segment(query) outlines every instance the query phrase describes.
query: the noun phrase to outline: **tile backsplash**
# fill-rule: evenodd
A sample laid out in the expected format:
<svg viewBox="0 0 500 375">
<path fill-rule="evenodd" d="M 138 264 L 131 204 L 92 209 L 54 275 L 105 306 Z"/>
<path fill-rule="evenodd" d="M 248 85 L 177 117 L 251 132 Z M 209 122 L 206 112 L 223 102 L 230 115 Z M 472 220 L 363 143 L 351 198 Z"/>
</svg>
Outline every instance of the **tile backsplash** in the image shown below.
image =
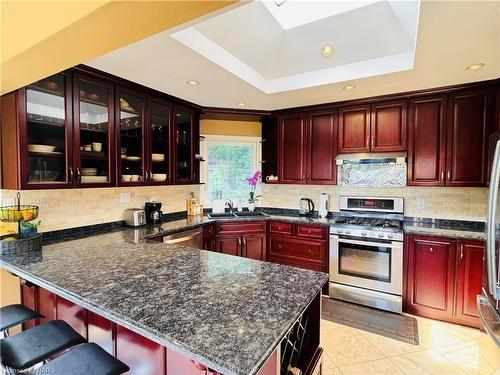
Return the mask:
<svg viewBox="0 0 500 375">
<path fill-rule="evenodd" d="M 122 220 L 125 208 L 143 207 L 145 201 L 153 199 L 163 203 L 162 211 L 169 213 L 186 210 L 185 201 L 192 191 L 199 198 L 200 185 L 178 185 L 176 186 L 162 186 L 83 189 L 29 190 L 21 191 L 22 203 L 40 205 L 40 232 Z M 394 196 L 405 198 L 405 216 L 485 221 L 488 188 L 433 188 L 415 187 L 393 188 L 378 188 L 308 185 L 278 185 L 262 184 L 262 196 L 259 206 L 282 208 L 298 208 L 298 199 L 303 196 L 311 198 L 317 206 L 320 193 L 328 193 L 330 197 L 329 211 L 337 211 L 339 195 Z M 1 190 L 2 205 L 7 203 L 18 192 L 14 190 Z M 120 193 L 130 193 L 129 203 L 120 203 Z M 417 208 L 417 201 L 424 204 L 424 208 Z"/>
<path fill-rule="evenodd" d="M 195 196 L 199 197 L 200 185 L 177 185 L 175 186 L 160 186 L 105 188 L 81 189 L 27 190 L 21 191 L 21 203 L 38 205 L 40 209 L 39 220 L 42 220 L 38 231 L 43 232 L 55 230 L 122 220 L 125 208 L 144 207 L 144 202 L 152 199 L 162 202 L 162 211 L 168 213 L 186 210 L 186 198 L 190 197 L 190 192 L 194 192 Z M 15 197 L 17 191 L 1 189 L 2 205 Z M 120 193 L 130 193 L 130 201 L 126 203 L 120 203 Z"/>
<path fill-rule="evenodd" d="M 471 220 L 472 221 L 484 221 L 486 216 L 488 188 L 442 188 L 420 187 L 386 188 L 352 187 L 324 185 L 281 185 L 263 184 L 261 205 L 265 207 L 292 208 L 298 208 L 298 200 L 302 197 L 311 198 L 317 206 L 319 199 L 319 194 L 324 193 L 329 194 L 329 211 L 339 211 L 339 196 L 343 195 L 378 196 L 386 196 L 403 197 L 405 201 L 405 215 L 415 217 Z M 422 204 L 423 208 L 417 208 L 417 199 Z"/>
</svg>

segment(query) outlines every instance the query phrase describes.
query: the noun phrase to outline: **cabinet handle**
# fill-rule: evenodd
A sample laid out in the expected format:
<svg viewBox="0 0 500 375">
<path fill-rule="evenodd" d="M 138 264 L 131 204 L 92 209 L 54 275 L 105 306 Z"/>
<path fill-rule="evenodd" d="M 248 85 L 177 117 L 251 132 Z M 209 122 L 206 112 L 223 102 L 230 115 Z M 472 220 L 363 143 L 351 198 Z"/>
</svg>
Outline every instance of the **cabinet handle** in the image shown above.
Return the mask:
<svg viewBox="0 0 500 375">
<path fill-rule="evenodd" d="M 243 248 L 247 249 L 246 248 L 246 238 L 244 237 L 242 237 L 243 243 Z"/>
<path fill-rule="evenodd" d="M 74 174 L 73 169 L 72 167 L 69 167 L 69 171 L 70 177 L 69 181 L 72 183 L 74 178 Z"/>
<path fill-rule="evenodd" d="M 238 243 L 239 241 L 239 248 L 241 251 L 242 247 L 242 239 L 240 236 Z"/>
<path fill-rule="evenodd" d="M 462 261 L 463 257 L 463 244 L 461 244 L 460 247 L 460 258 Z"/>
<path fill-rule="evenodd" d="M 441 174 L 441 181 L 444 181 L 444 171 L 442 171 Z"/>
<path fill-rule="evenodd" d="M 81 183 L 81 173 L 80 168 L 76 168 L 77 180 L 76 182 L 79 183 Z"/>
<path fill-rule="evenodd" d="M 371 140 L 371 148 L 374 148 L 374 138 L 372 135 Z"/>
<path fill-rule="evenodd" d="M 447 180 L 450 181 L 451 179 L 451 173 L 449 169 L 447 172 Z"/>
<path fill-rule="evenodd" d="M 148 171 L 145 170 L 144 172 L 145 176 L 145 182 L 148 182 L 149 180 L 149 175 Z"/>
<path fill-rule="evenodd" d="M 432 254 L 434 250 L 432 247 L 431 248 L 430 246 L 429 250 Z"/>
</svg>

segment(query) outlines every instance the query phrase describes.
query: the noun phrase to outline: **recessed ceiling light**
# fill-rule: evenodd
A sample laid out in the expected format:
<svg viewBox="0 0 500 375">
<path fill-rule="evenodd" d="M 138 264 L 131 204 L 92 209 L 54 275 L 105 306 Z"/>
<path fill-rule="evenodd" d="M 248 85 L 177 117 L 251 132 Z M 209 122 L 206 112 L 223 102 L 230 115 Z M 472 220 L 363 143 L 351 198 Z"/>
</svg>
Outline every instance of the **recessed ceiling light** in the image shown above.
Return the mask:
<svg viewBox="0 0 500 375">
<path fill-rule="evenodd" d="M 355 86 L 353 85 L 346 85 L 348 86 L 344 86 L 343 89 L 344 90 L 351 90 L 355 88 Z"/>
<path fill-rule="evenodd" d="M 484 67 L 486 65 L 483 63 L 476 63 L 474 64 L 468 65 L 465 69 L 465 70 L 472 71 L 478 70 Z"/>
<path fill-rule="evenodd" d="M 199 82 L 195 80 L 190 80 L 186 81 L 187 84 L 191 86 L 198 86 L 199 84 Z"/>
<path fill-rule="evenodd" d="M 238 106 L 242 107 L 246 105 L 247 104 L 243 102 L 239 102 L 238 105 Z"/>
<path fill-rule="evenodd" d="M 325 43 L 321 48 L 321 52 L 322 56 L 327 57 L 329 57 L 333 55 L 334 53 L 334 49 L 332 44 L 328 43 Z"/>
</svg>

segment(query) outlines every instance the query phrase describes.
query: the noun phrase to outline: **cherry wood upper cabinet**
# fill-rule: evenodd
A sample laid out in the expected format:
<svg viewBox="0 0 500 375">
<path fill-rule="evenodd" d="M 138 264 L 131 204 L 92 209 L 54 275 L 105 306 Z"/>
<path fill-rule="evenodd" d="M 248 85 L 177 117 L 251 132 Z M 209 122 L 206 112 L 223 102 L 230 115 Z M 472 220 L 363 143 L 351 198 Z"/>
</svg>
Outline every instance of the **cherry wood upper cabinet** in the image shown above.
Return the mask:
<svg viewBox="0 0 500 375">
<path fill-rule="evenodd" d="M 310 123 L 308 129 L 308 143 L 307 151 L 308 156 L 307 165 L 307 183 L 314 184 L 336 184 L 336 163 L 335 159 L 336 155 L 336 122 L 336 112 L 314 112 L 310 114 Z"/>
<path fill-rule="evenodd" d="M 456 242 L 450 239 L 434 237 L 414 236 L 409 236 L 408 251 L 408 257 L 407 308 L 407 312 L 438 319 L 451 319 L 453 311 L 453 301 L 455 258 L 455 250 Z"/>
<path fill-rule="evenodd" d="M 147 133 L 145 112 L 146 106 L 146 97 L 144 93 L 136 91 L 123 87 L 116 88 L 115 109 L 117 150 L 120 156 L 117 165 L 119 185 L 133 186 L 146 184 L 146 169 L 147 155 L 146 151 L 147 143 L 146 139 Z"/>
<path fill-rule="evenodd" d="M 307 114 L 291 114 L 282 116 L 279 121 L 279 181 L 282 183 L 287 183 L 306 184 L 306 159 L 305 155 L 307 118 Z"/>
<path fill-rule="evenodd" d="M 370 150 L 377 152 L 403 151 L 406 150 L 407 126 L 407 100 L 400 100 L 373 104 L 371 106 L 371 119 Z"/>
<path fill-rule="evenodd" d="M 114 106 L 113 99 L 114 91 L 111 83 L 78 73 L 74 73 L 73 80 L 74 134 L 73 138 L 75 185 L 81 187 L 115 186 L 115 159 Z"/>
<path fill-rule="evenodd" d="M 346 153 L 369 152 L 370 148 L 370 105 L 361 105 L 357 106 L 352 106 L 341 108 L 339 110 L 338 148 L 338 153 Z"/>
<path fill-rule="evenodd" d="M 473 241 L 465 240 L 458 243 L 456 266 L 457 271 L 456 276 L 455 313 L 455 318 L 460 321 L 466 324 L 476 326 L 478 329 L 481 326 L 478 315 L 476 298 L 478 294 L 481 294 L 484 250 L 484 243 L 480 241 Z"/>
<path fill-rule="evenodd" d="M 415 98 L 410 101 L 409 120 L 408 161 L 408 185 L 433 186 L 444 186 L 445 182 L 444 176 L 446 157 L 446 110 L 447 100 L 445 95 L 440 96 L 430 96 Z"/>
<path fill-rule="evenodd" d="M 481 89 L 458 92 L 449 95 L 448 104 L 447 149 L 446 186 L 485 186 L 487 178 L 487 166 L 488 138 L 491 131 L 491 115 L 490 110 L 492 98 L 492 93 L 490 89 Z"/>
</svg>

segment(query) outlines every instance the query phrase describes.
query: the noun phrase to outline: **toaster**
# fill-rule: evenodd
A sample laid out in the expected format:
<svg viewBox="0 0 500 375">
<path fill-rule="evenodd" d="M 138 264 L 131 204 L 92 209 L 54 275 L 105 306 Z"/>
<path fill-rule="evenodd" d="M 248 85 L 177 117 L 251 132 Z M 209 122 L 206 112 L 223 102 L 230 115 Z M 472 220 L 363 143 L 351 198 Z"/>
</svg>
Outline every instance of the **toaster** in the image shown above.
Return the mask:
<svg viewBox="0 0 500 375">
<path fill-rule="evenodd" d="M 134 227 L 142 226 L 146 224 L 146 215 L 144 209 L 136 208 L 129 208 L 131 209 L 126 209 L 124 213 L 124 219 L 125 225 L 129 226 Z"/>
</svg>

